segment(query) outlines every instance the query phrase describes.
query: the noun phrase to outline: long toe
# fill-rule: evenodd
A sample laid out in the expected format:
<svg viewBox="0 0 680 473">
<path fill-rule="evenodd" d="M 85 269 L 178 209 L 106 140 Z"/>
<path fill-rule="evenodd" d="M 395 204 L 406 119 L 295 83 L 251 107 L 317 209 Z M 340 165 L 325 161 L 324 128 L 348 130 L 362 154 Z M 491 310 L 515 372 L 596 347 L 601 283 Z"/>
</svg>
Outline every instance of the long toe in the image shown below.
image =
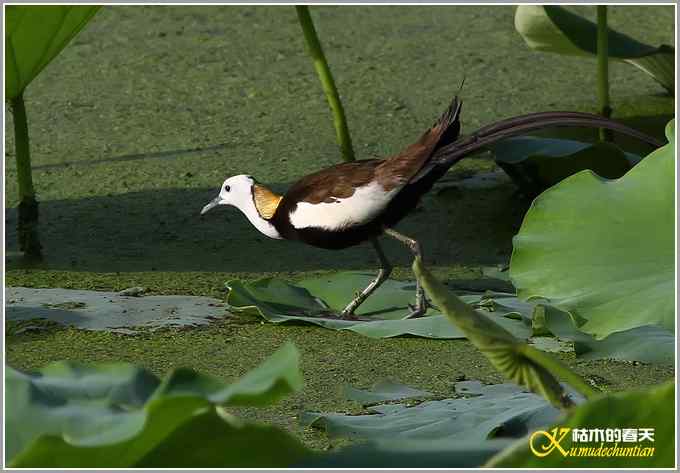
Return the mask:
<svg viewBox="0 0 680 473">
<path fill-rule="evenodd" d="M 308 316 L 313 317 L 329 319 L 336 319 L 343 318 L 338 314 L 330 310 L 326 311 L 320 311 L 313 314 L 309 314 Z"/>
<path fill-rule="evenodd" d="M 428 298 L 424 298 L 424 303 L 426 308 L 431 308 L 437 310 L 439 309 L 432 303 L 432 301 Z"/>
<path fill-rule="evenodd" d="M 421 317 L 425 315 L 427 311 L 427 305 L 425 304 L 419 304 L 414 306 L 410 304 L 409 303 L 410 312 L 405 316 L 401 319 L 404 320 L 414 318 Z"/>
<path fill-rule="evenodd" d="M 339 313 L 339 318 L 345 320 L 359 320 L 359 317 L 352 311 L 346 309 Z"/>
</svg>

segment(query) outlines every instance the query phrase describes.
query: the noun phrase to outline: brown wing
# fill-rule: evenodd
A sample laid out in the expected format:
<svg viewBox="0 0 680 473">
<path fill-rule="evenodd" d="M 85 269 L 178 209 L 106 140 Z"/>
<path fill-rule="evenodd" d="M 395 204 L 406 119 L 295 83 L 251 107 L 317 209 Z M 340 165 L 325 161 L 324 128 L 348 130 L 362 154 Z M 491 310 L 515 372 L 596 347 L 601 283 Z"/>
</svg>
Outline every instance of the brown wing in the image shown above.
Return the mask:
<svg viewBox="0 0 680 473">
<path fill-rule="evenodd" d="M 426 164 L 438 148 L 457 138 L 460 127 L 458 119 L 461 104 L 456 96 L 448 109 L 430 129 L 421 136 L 419 140 L 400 153 L 385 160 L 363 160 L 339 164 L 326 168 L 302 178 L 289 189 L 281 202 L 289 205 L 301 201 L 310 203 L 333 202 L 337 199 L 345 199 L 354 194 L 356 188 L 366 185 L 375 180 L 387 191 L 403 186 L 407 182 Z"/>
<path fill-rule="evenodd" d="M 448 108 L 432 127 L 421 136 L 418 141 L 408 147 L 400 153 L 383 161 L 376 170 L 376 176 L 381 185 L 388 190 L 405 184 L 428 162 L 438 149 L 456 140 L 460 131 L 460 124 L 459 119 L 462 103 L 456 95 Z"/>
<path fill-rule="evenodd" d="M 375 179 L 375 171 L 378 165 L 384 161 L 372 159 L 339 164 L 324 169 L 304 177 L 297 182 L 286 192 L 284 199 L 293 202 L 302 201 L 314 204 L 325 202 L 333 202 L 337 199 L 344 199 L 354 194 L 356 188 L 367 184 Z"/>
</svg>

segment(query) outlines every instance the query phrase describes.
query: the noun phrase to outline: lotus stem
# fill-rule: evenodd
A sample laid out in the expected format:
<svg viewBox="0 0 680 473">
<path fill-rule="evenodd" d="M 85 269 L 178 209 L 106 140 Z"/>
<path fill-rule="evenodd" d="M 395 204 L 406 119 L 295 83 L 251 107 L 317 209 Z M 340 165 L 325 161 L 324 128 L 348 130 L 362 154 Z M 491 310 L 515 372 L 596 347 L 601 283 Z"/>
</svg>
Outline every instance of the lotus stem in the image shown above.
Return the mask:
<svg viewBox="0 0 680 473">
<path fill-rule="evenodd" d="M 548 354 L 527 345 L 522 345 L 522 354 L 544 368 L 557 378 L 563 380 L 575 389 L 587 399 L 591 399 L 600 393 L 590 386 L 578 375 L 557 359 Z"/>
<path fill-rule="evenodd" d="M 27 120 L 23 94 L 11 99 L 15 137 L 15 148 L 19 198 L 17 230 L 20 250 L 28 257 L 41 257 L 41 245 L 39 240 L 37 228 L 38 220 L 38 203 L 35 197 L 32 175 L 30 153 L 29 138 Z"/>
<path fill-rule="evenodd" d="M 343 107 L 332 75 L 316 32 L 309 10 L 308 6 L 302 5 L 297 5 L 295 9 L 305 37 L 309 53 L 313 60 L 315 68 L 319 77 L 333 115 L 334 124 L 338 143 L 341 149 L 342 155 L 344 161 L 353 161 L 355 157 L 351 139 L 349 132 Z"/>
<path fill-rule="evenodd" d="M 610 105 L 609 88 L 608 31 L 607 18 L 607 5 L 596 6 L 597 12 L 597 67 L 598 95 L 600 106 L 599 114 L 610 119 L 612 112 Z M 600 139 L 603 141 L 611 141 L 612 137 L 610 132 L 605 129 L 600 129 Z"/>
</svg>

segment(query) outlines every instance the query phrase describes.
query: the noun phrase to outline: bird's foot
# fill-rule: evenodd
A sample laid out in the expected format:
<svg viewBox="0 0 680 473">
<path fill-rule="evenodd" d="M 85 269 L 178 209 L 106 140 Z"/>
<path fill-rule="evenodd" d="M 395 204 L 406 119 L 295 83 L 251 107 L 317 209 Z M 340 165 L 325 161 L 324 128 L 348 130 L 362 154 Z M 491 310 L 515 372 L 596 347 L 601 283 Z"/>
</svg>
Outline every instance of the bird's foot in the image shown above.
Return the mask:
<svg viewBox="0 0 680 473">
<path fill-rule="evenodd" d="M 418 299 L 415 305 L 409 304 L 407 305 L 411 311 L 405 316 L 401 319 L 403 320 L 420 317 L 424 316 L 429 308 L 434 308 L 434 306 L 424 297 Z"/>
<path fill-rule="evenodd" d="M 409 304 L 409 307 L 412 311 L 402 318 L 402 320 L 404 320 L 421 317 L 424 316 L 427 311 L 427 307 L 418 307 L 417 305 L 413 305 Z"/>
<path fill-rule="evenodd" d="M 323 319 L 340 320 L 359 320 L 359 317 L 352 313 L 346 313 L 346 311 L 338 312 L 329 308 L 326 310 L 318 310 L 310 311 L 300 314 L 306 317 L 311 317 Z"/>
<path fill-rule="evenodd" d="M 365 320 L 355 314 L 353 310 L 350 310 L 346 309 L 339 313 L 338 318 L 342 320 L 348 320 L 352 321 Z"/>
<path fill-rule="evenodd" d="M 354 314 L 345 314 L 332 311 L 317 312 L 302 314 L 301 315 L 305 317 L 320 319 L 336 320 L 355 321 L 365 321 L 371 319 L 362 318 Z"/>
</svg>

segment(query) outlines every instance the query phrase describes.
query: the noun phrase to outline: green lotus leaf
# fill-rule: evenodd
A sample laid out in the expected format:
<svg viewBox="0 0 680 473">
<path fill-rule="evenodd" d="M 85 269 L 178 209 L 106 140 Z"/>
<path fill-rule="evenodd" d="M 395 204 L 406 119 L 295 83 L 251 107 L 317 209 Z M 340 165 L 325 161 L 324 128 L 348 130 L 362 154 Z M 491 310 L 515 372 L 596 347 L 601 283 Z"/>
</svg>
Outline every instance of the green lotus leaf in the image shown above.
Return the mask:
<svg viewBox="0 0 680 473">
<path fill-rule="evenodd" d="M 452 293 L 425 268 L 420 259 L 416 258 L 412 269 L 435 305 L 441 309 L 451 322 L 460 328 L 471 342 L 480 350 L 500 373 L 521 386 L 525 386 L 532 391 L 541 395 L 555 406 L 566 407 L 574 404 L 556 378 L 561 377 L 586 397 L 594 396 L 594 392 L 582 379 L 557 360 L 519 340 L 489 317 L 475 310 Z"/>
<path fill-rule="evenodd" d="M 293 284 L 276 278 L 267 278 L 251 282 L 233 280 L 226 283 L 228 290 L 227 303 L 232 311 L 255 315 L 274 323 L 309 323 L 336 330 L 348 330 L 373 338 L 385 338 L 406 335 L 446 339 L 465 338 L 464 334 L 454 326 L 450 324 L 442 313 L 434 309 L 429 310 L 426 317 L 402 320 L 409 310 L 408 304 L 413 302 L 416 283 L 391 280 L 387 281 L 356 310 L 360 320 L 344 320 L 327 316 L 333 313 L 337 314 L 352 297 L 357 290 L 366 286 L 375 275 L 363 272 L 341 272 L 309 279 Z M 504 317 L 503 311 L 499 310 L 493 314 L 496 321 L 515 336 L 524 339 L 530 336 L 530 328 L 520 321 Z M 462 296 L 467 303 L 474 304 L 481 300 L 481 294 L 468 294 Z"/>
<path fill-rule="evenodd" d="M 496 162 L 510 176 L 526 195 L 533 197 L 569 176 L 588 168 L 600 176 L 612 179 L 621 177 L 639 161 L 640 157 L 623 151 L 617 146 L 608 142 L 586 143 L 572 140 L 534 137 L 517 137 L 508 139 L 492 147 Z"/>
<path fill-rule="evenodd" d="M 257 406 L 270 404 L 291 393 L 301 389 L 303 383 L 301 374 L 298 368 L 299 362 L 299 353 L 293 345 L 289 343 L 280 348 L 276 353 L 232 384 L 226 384 L 220 379 L 185 368 L 180 368 L 173 371 L 164 379 L 159 387 L 154 393 L 153 398 L 159 398 L 171 396 L 200 395 L 212 403 L 219 405 Z"/>
<path fill-rule="evenodd" d="M 648 325 L 614 333 L 601 340 L 595 339 L 592 335 L 582 332 L 579 328 L 585 321 L 542 300 L 526 302 L 510 295 L 495 293 L 491 299 L 482 299 L 483 306 L 488 307 L 487 300 L 492 303 L 495 309 L 503 312 L 505 317 L 518 317 L 531 328 L 532 336 L 528 341 L 536 348 L 539 344 L 545 352 L 548 346 L 562 352 L 566 348 L 578 358 L 590 360 L 609 359 L 650 363 L 673 364 L 675 349 L 675 337 L 673 332 L 658 326 Z M 545 337 L 558 337 L 558 340 Z M 563 341 L 574 342 L 569 344 Z"/>
<path fill-rule="evenodd" d="M 363 390 L 354 388 L 350 386 L 345 386 L 345 395 L 347 399 L 359 402 L 365 405 L 367 405 L 382 401 L 387 401 L 400 400 L 412 398 L 422 398 L 433 397 L 432 393 L 413 388 L 393 381 L 385 380 L 375 384 L 370 390 Z"/>
<path fill-rule="evenodd" d="M 566 419 L 544 430 L 549 432 L 556 427 L 573 429 L 577 428 L 622 429 L 654 428 L 654 443 L 647 440 L 641 442 L 619 443 L 618 447 L 654 447 L 653 456 L 565 456 L 557 448 L 541 458 L 530 452 L 529 437 L 522 439 L 490 460 L 485 466 L 497 468 L 624 468 L 672 468 L 675 463 L 675 396 L 674 381 L 670 381 L 648 390 L 639 390 L 605 395 L 575 408 Z M 572 447 L 600 447 L 599 442 L 578 443 L 572 442 L 572 435 L 569 431 L 560 445 L 568 453 Z M 539 438 L 535 440 L 535 448 L 540 449 L 540 445 L 548 445 L 547 439 Z M 613 446 L 612 442 L 604 446 Z"/>
<path fill-rule="evenodd" d="M 99 330 L 130 334 L 134 334 L 140 329 L 154 330 L 164 327 L 183 327 L 205 325 L 216 319 L 224 317 L 227 313 L 222 300 L 213 298 L 182 295 L 158 295 L 131 297 L 123 295 L 119 292 L 79 290 L 52 288 L 7 287 L 6 321 L 25 321 L 39 319 L 87 330 Z"/>
<path fill-rule="evenodd" d="M 161 442 L 136 463 L 135 467 L 142 468 L 223 468 L 279 468 L 288 467 L 305 459 L 312 458 L 316 456 L 295 438 L 283 430 L 273 426 L 248 423 L 241 424 L 225 421 L 215 408 L 196 416 Z"/>
<path fill-rule="evenodd" d="M 41 437 L 32 443 L 29 450 L 18 455 L 11 464 L 15 467 L 48 468 L 93 468 L 97 467 L 122 468 L 128 467 L 149 468 L 283 468 L 315 455 L 292 436 L 281 429 L 264 425 L 235 423 L 224 419 L 214 407 L 196 406 L 179 398 L 166 401 L 149 409 L 147 420 L 150 424 L 131 440 L 117 444 L 85 447 L 72 445 L 63 438 L 50 435 Z"/>
<path fill-rule="evenodd" d="M 578 327 L 578 322 L 568 313 L 547 305 L 544 317 L 545 328 L 560 339 L 573 341 L 574 352 L 577 357 L 584 359 L 611 359 L 649 363 L 673 364 L 675 357 L 675 337 L 672 331 L 653 325 L 642 326 L 619 332 L 614 333 L 601 340 L 597 340 L 591 335 L 581 332 Z"/>
<path fill-rule="evenodd" d="M 517 438 L 536 428 L 549 425 L 560 416 L 560 411 L 535 394 L 526 391 L 514 384 L 483 385 L 478 381 L 456 382 L 455 389 L 458 394 L 465 397 L 425 401 L 413 406 L 403 403 L 388 403 L 368 407 L 369 415 L 349 415 L 338 413 L 305 412 L 301 418 L 301 424 L 325 429 L 329 436 L 383 441 L 388 440 L 430 440 L 447 441 L 452 445 L 462 441 L 471 441 L 481 443 L 491 438 L 504 437 Z M 404 386 L 401 391 L 414 389 Z M 401 399 L 397 396 L 386 401 Z"/>
<path fill-rule="evenodd" d="M 47 5 L 35 6 L 11 5 L 6 8 L 5 49 L 5 97 L 7 101 L 20 95 L 27 86 L 71 40 L 99 10 L 100 6 L 61 6 Z"/>
<path fill-rule="evenodd" d="M 183 369 L 173 371 L 162 381 L 145 370 L 126 363 L 105 364 L 89 366 L 70 362 L 57 362 L 35 373 L 25 373 L 6 367 L 6 403 L 12 408 L 7 411 L 7 459 L 12 466 L 23 467 L 86 468 L 90 467 L 189 466 L 190 460 L 196 461 L 193 467 L 226 466 L 285 466 L 300 459 L 306 450 L 298 442 L 276 429 L 240 423 L 222 410 L 225 405 L 261 405 L 300 388 L 301 380 L 298 365 L 298 352 L 292 344 L 286 344 L 261 365 L 230 386 L 214 377 Z M 272 456 L 262 450 L 262 444 L 278 452 L 289 451 L 290 455 Z M 186 446 L 206 442 L 194 451 L 186 453 Z M 215 450 L 202 459 L 198 452 L 205 448 Z M 232 441 L 218 445 L 218 439 Z"/>
<path fill-rule="evenodd" d="M 554 5 L 523 5 L 517 7 L 515 15 L 515 27 L 530 48 L 539 51 L 579 56 L 597 56 L 597 26 L 592 22 L 562 7 Z M 640 42 L 622 33 L 609 29 L 608 38 L 609 58 L 628 63 L 640 69 L 658 81 L 670 94 L 674 94 L 675 70 L 675 49 L 667 44 L 655 47 Z"/>
<path fill-rule="evenodd" d="M 674 329 L 674 261 L 675 180 L 674 167 L 675 146 L 674 135 L 668 133 L 669 143 L 649 155 L 619 180 L 601 179 L 589 171 L 583 171 L 568 178 L 548 190 L 535 199 L 525 217 L 518 235 L 513 240 L 514 247 L 511 262 L 511 278 L 521 298 L 528 299 L 539 297 L 585 321 L 578 329 L 601 339 L 613 333 L 647 325 L 658 325 L 669 330 Z"/>
<path fill-rule="evenodd" d="M 512 444 L 512 439 L 493 439 L 482 442 L 470 441 L 458 441 L 453 443 L 449 440 L 429 439 L 425 440 L 409 439 L 407 440 L 385 440 L 373 441 L 351 446 L 322 455 L 306 458 L 303 462 L 293 465 L 300 468 L 352 468 L 365 469 L 369 468 L 398 469 L 411 468 L 415 469 L 434 468 L 471 468 L 481 466 L 495 454 Z"/>
</svg>

